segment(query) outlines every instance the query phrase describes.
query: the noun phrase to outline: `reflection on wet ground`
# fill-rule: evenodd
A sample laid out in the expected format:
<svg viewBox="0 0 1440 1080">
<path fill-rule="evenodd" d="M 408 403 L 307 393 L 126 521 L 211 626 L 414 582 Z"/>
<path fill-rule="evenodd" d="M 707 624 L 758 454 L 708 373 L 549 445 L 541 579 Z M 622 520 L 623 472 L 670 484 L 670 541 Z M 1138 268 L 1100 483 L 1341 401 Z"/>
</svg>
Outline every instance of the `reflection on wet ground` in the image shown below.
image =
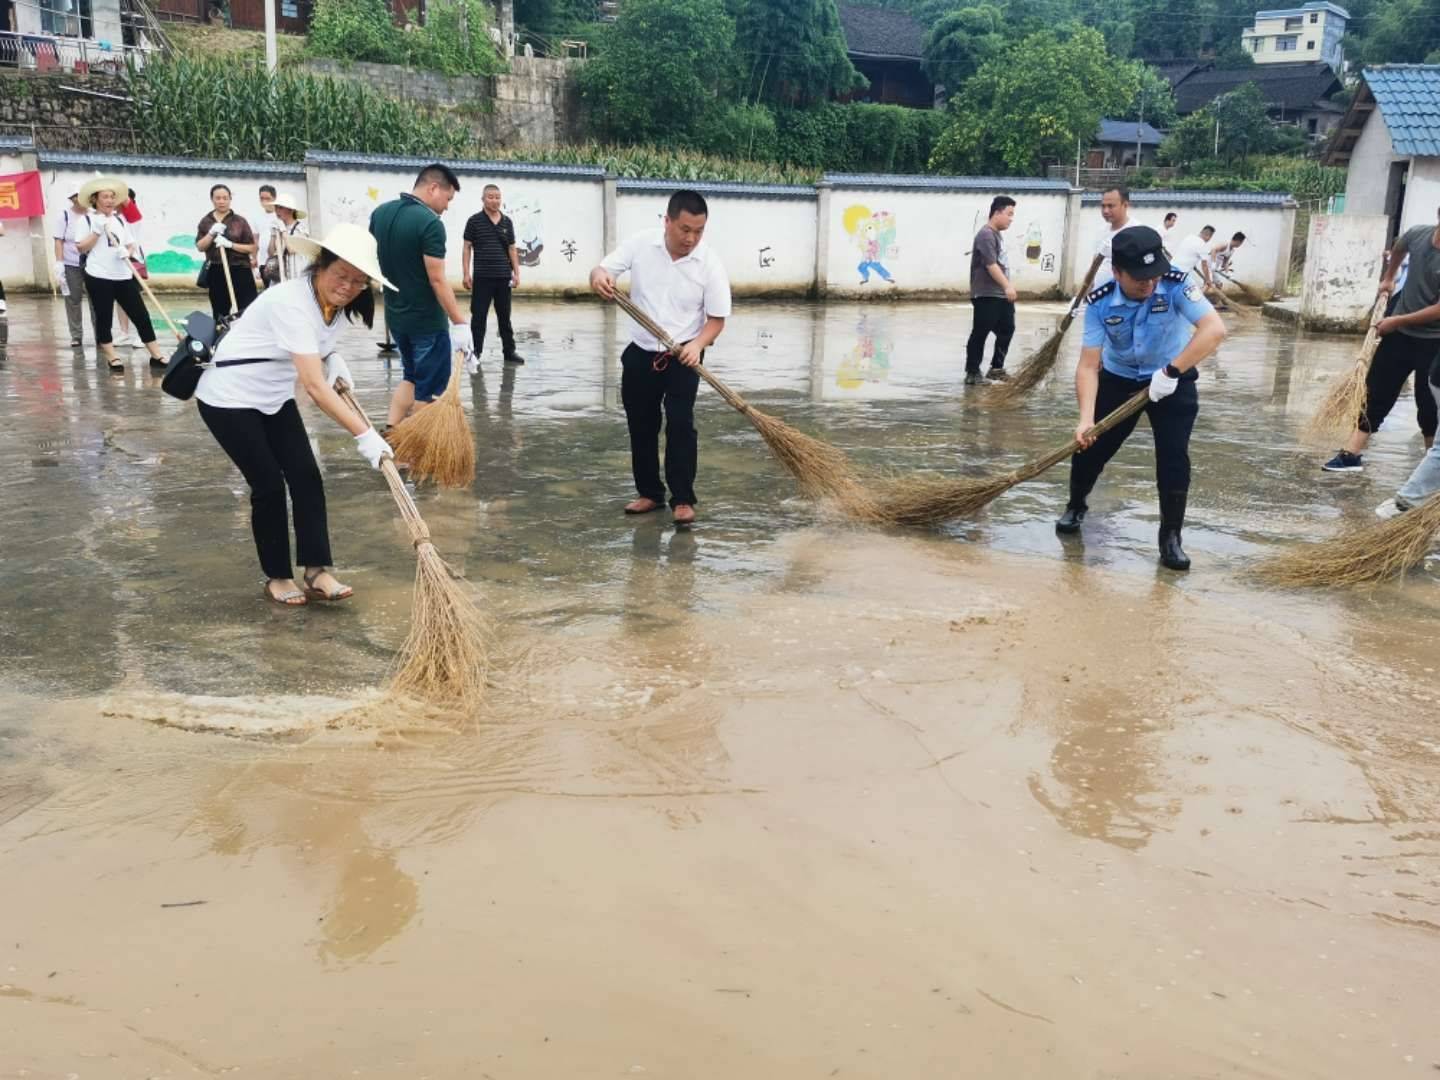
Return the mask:
<svg viewBox="0 0 1440 1080">
<path fill-rule="evenodd" d="M 1420 456 L 1412 406 L 1403 399 L 1358 476 L 1326 477 L 1297 434 L 1330 375 L 1347 365 L 1357 342 L 1244 323 L 1202 372 L 1186 577 L 1156 568 L 1152 453 L 1144 425 L 1101 480 L 1083 542 L 1059 542 L 1050 523 L 1064 501 L 1065 467 L 1005 495 L 977 519 L 932 532 L 889 534 L 832 521 L 802 500 L 744 419 L 702 390 L 699 527 L 619 514 L 631 491 L 616 359 L 625 324 L 600 305 L 521 300 L 523 368 L 502 368 L 492 353 L 465 390 L 480 457 L 474 489 L 417 496 L 441 552 L 468 576 L 500 626 L 501 662 L 487 711 L 465 736 L 325 729 L 327 719 L 373 697 L 407 625 L 414 561 L 388 495 L 339 430 L 311 410 L 340 566 L 358 594 L 349 606 L 284 612 L 261 600 L 243 484 L 188 406 L 161 395 L 139 352 L 123 378 L 55 346 L 64 313 L 47 301 L 16 297 L 1 378 L 5 550 L 0 572 L 0 866 L 25 889 L 0 890 L 0 925 L 19 928 L 0 985 L 0 1039 L 33 1074 L 493 1076 L 1294 1076 L 1408 1075 L 1437 1061 L 1431 987 L 1440 949 L 1440 691 L 1433 645 L 1440 564 L 1370 593 L 1297 596 L 1256 591 L 1240 573 L 1259 555 L 1367 518 Z M 989 413 L 959 391 L 968 304 L 744 305 L 708 361 L 744 396 L 877 470 L 1008 468 L 1070 437 L 1075 336 L 1055 378 L 1018 412 Z M 343 342 L 364 405 L 377 413 L 399 374 L 358 327 Z M 1061 307 L 1022 307 L 1015 359 L 1044 339 Z"/>
</svg>

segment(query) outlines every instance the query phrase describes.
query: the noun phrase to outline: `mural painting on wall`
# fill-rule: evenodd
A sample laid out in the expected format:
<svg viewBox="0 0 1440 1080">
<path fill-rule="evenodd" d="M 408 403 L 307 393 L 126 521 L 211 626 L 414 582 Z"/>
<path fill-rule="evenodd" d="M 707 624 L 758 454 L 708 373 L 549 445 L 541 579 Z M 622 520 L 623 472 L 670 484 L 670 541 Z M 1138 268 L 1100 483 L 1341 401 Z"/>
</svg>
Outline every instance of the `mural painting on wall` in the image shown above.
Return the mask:
<svg viewBox="0 0 1440 1080">
<path fill-rule="evenodd" d="M 889 210 L 871 211 L 868 207 L 856 204 L 845 208 L 842 219 L 843 227 L 855 244 L 860 256 L 857 268 L 862 286 L 869 283 L 871 271 L 875 272 L 888 284 L 895 284 L 894 278 L 882 260 L 894 260 L 899 253 L 896 241 L 896 218 Z"/>
<path fill-rule="evenodd" d="M 1023 253 L 1024 261 L 1032 265 L 1038 265 L 1042 273 L 1053 273 L 1055 264 L 1054 255 L 1044 253 L 1044 232 L 1040 221 L 1036 220 L 1023 227 L 1018 221 L 1006 233 L 1007 250 L 1013 253 L 1016 249 L 1013 237 L 1018 236 L 1024 237 L 1019 246 Z M 972 233 L 978 233 L 980 229 L 988 220 L 987 209 L 977 209 L 972 224 Z M 968 250 L 963 253 L 967 258 L 972 252 Z"/>
<path fill-rule="evenodd" d="M 836 372 L 836 385 L 843 390 L 857 390 L 868 384 L 879 384 L 887 381 L 890 373 L 892 342 L 882 338 L 878 339 L 868 326 L 866 318 L 862 317 L 857 325 L 857 339 L 855 345 L 842 360 Z"/>
<path fill-rule="evenodd" d="M 327 224 L 341 222 L 368 227 L 371 213 L 382 200 L 382 190 L 374 186 L 366 186 L 363 197 L 353 197 L 348 194 L 337 195 L 325 208 L 325 220 Z"/>
<path fill-rule="evenodd" d="M 542 211 L 538 198 L 521 198 L 503 206 L 503 212 L 511 218 L 515 230 L 517 254 L 521 265 L 531 267 L 540 265 L 543 248 Z"/>
</svg>

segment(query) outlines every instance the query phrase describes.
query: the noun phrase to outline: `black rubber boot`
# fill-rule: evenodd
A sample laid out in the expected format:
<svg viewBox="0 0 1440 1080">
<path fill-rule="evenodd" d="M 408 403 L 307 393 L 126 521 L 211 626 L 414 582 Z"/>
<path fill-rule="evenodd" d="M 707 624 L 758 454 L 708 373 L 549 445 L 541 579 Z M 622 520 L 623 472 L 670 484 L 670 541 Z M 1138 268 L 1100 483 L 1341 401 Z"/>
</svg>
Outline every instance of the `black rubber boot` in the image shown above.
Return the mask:
<svg viewBox="0 0 1440 1080">
<path fill-rule="evenodd" d="M 1158 543 L 1161 562 L 1166 568 L 1177 571 L 1187 571 L 1192 563 L 1182 548 L 1181 537 L 1187 502 L 1187 492 L 1171 492 L 1160 494 L 1161 523 L 1159 528 Z"/>
<path fill-rule="evenodd" d="M 1079 533 L 1086 515 L 1088 507 L 1083 504 L 1078 506 L 1068 505 L 1061 517 L 1055 523 L 1056 532 L 1062 534 L 1072 534 Z"/>
</svg>

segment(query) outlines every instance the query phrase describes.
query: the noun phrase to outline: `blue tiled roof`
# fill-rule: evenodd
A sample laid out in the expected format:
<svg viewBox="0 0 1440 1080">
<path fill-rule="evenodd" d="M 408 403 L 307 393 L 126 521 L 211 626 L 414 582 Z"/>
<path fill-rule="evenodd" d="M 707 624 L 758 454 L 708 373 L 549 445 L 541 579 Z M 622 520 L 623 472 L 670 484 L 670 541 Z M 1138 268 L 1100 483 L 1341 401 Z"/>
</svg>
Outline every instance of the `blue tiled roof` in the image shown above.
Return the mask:
<svg viewBox="0 0 1440 1080">
<path fill-rule="evenodd" d="M 1440 65 L 1398 64 L 1378 66 L 1364 70 L 1363 77 L 1376 101 L 1392 139 L 1396 153 L 1403 155 L 1440 156 Z"/>
<path fill-rule="evenodd" d="M 361 153 L 309 150 L 305 158 L 305 163 L 340 167 L 396 169 L 418 169 L 433 162 L 440 162 L 459 174 L 494 176 L 500 175 L 573 178 L 577 177 L 603 178 L 605 171 L 602 166 L 541 164 L 510 161 L 495 162 L 491 161 L 424 158 Z"/>
<path fill-rule="evenodd" d="M 1019 177 L 967 177 L 908 175 L 826 173 L 823 180 L 836 188 L 871 188 L 998 192 L 1035 191 L 1067 193 L 1072 189 L 1066 181 Z"/>
<path fill-rule="evenodd" d="M 684 181 L 656 178 L 618 179 L 616 186 L 619 193 L 660 193 L 669 194 L 682 187 L 705 194 L 745 197 L 816 199 L 815 186 L 753 183 L 724 181 Z"/>
<path fill-rule="evenodd" d="M 89 171 L 107 169 L 124 171 L 139 168 L 148 170 L 230 176 L 251 175 L 262 177 L 304 176 L 303 167 L 297 164 L 280 162 L 226 161 L 161 156 L 98 154 L 87 152 L 41 151 L 38 156 L 41 164 L 47 167 L 67 167 Z"/>
<path fill-rule="evenodd" d="M 1163 139 L 1160 133 L 1148 123 L 1104 119 L 1100 121 L 1099 141 L 1103 143 L 1123 143 L 1133 145 L 1137 140 L 1137 128 L 1139 136 L 1138 141 L 1143 145 L 1159 145 Z"/>
<path fill-rule="evenodd" d="M 0 149 L 7 150 L 28 150 L 33 149 L 33 144 L 30 136 L 26 135 L 0 135 Z"/>
<path fill-rule="evenodd" d="M 1280 193 L 1170 190 L 1160 189 L 1131 192 L 1131 204 L 1139 206 L 1193 207 L 1263 208 L 1267 209 L 1282 208 L 1294 205 L 1293 195 Z M 1100 205 L 1102 192 L 1093 191 L 1082 194 L 1081 203 L 1086 207 Z"/>
</svg>

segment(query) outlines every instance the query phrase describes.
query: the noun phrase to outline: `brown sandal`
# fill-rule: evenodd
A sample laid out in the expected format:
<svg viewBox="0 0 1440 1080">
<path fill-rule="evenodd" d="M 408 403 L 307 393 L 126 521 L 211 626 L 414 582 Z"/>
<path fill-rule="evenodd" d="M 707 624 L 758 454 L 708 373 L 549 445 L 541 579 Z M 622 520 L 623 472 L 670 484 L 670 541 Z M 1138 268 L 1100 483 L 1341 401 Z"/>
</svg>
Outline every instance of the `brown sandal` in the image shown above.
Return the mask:
<svg viewBox="0 0 1440 1080">
<path fill-rule="evenodd" d="M 261 589 L 266 599 L 280 606 L 290 608 L 294 607 L 305 606 L 308 602 L 306 593 L 299 589 L 291 588 L 277 595 L 269 587 L 272 581 L 279 581 L 284 579 L 269 579 Z"/>
<path fill-rule="evenodd" d="M 322 569 L 312 574 L 308 572 L 303 577 L 305 587 L 304 594 L 308 599 L 330 602 L 337 602 L 345 600 L 353 596 L 353 588 L 337 581 L 335 590 L 327 591 L 319 588 L 314 583 L 322 574 L 327 573 L 327 569 Z"/>
</svg>

